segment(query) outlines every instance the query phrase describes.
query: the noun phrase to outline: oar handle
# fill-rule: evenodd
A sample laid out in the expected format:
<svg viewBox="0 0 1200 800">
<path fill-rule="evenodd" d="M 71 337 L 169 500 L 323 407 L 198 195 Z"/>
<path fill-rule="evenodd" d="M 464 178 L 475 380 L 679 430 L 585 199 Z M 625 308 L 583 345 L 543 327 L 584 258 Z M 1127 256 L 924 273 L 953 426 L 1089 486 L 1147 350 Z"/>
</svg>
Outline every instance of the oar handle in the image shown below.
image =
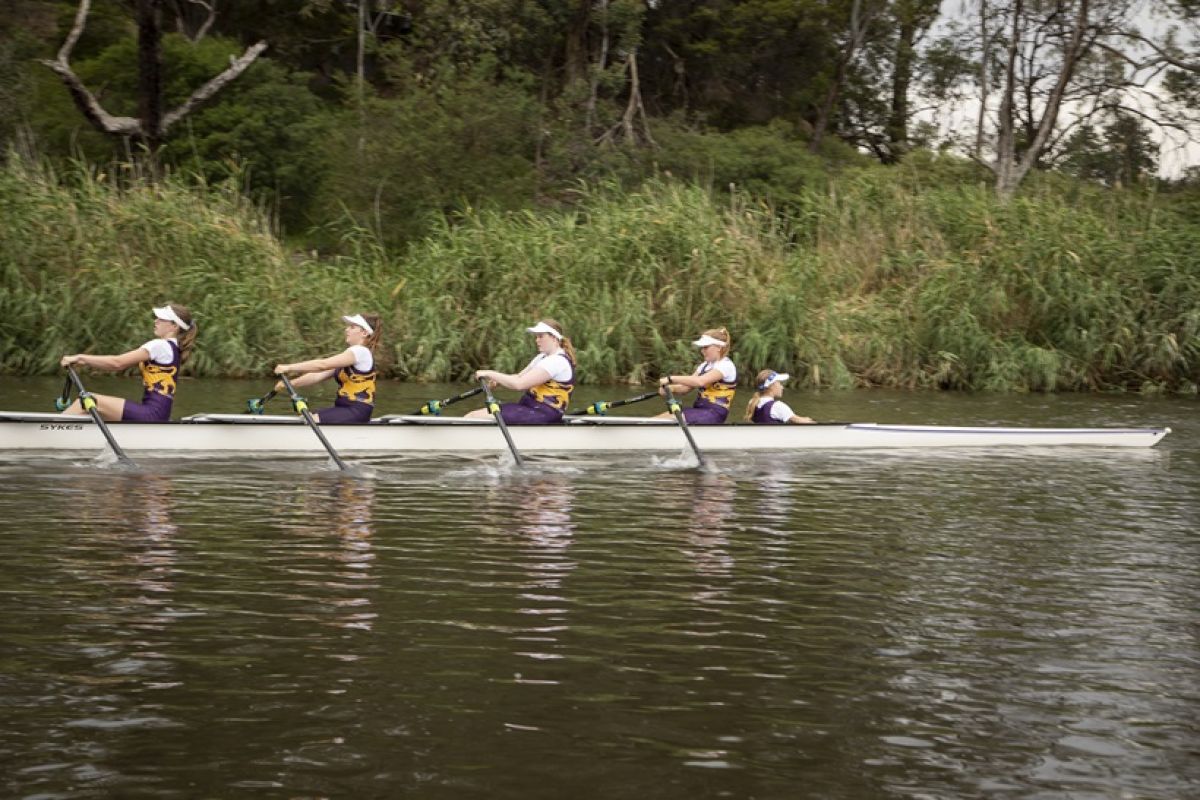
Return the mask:
<svg viewBox="0 0 1200 800">
<path fill-rule="evenodd" d="M 479 394 L 484 390 L 480 387 L 476 387 L 457 395 L 440 400 L 435 400 L 429 401 L 412 413 L 415 415 L 439 415 L 442 409 L 452 404 Z"/>
<path fill-rule="evenodd" d="M 480 389 L 485 394 L 485 406 L 492 415 L 503 435 L 518 467 L 523 467 L 523 460 L 515 445 L 501 412 L 500 406 L 496 401 L 487 383 L 487 378 L 479 378 Z"/>
<path fill-rule="evenodd" d="M 92 394 L 85 389 L 78 375 L 72 366 L 67 366 L 68 378 L 76 388 L 81 405 L 89 414 L 120 462 L 131 466 L 135 463 L 128 457 L 118 443 L 100 414 L 95 400 Z"/>
<path fill-rule="evenodd" d="M 279 374 L 292 402 L 294 410 L 300 415 L 315 434 L 340 470 L 345 472 L 348 468 L 320 429 L 309 410 L 305 398 L 299 395 L 288 377 L 284 374 Z"/>
</svg>

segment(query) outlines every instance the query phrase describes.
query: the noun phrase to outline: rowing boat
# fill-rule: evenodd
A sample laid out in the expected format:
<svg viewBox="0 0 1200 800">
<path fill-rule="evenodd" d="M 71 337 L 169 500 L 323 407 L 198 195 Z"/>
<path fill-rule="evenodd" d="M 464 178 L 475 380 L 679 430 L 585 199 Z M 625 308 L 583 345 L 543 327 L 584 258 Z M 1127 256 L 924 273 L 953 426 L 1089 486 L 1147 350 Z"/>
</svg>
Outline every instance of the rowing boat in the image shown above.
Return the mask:
<svg viewBox="0 0 1200 800">
<path fill-rule="evenodd" d="M 860 423 L 830 423 L 811 425 L 760 425 L 742 424 L 691 427 L 698 446 L 705 451 L 783 451 L 820 449 L 841 450 L 917 448 L 1102 446 L 1106 447 L 1153 447 L 1171 430 L 1167 428 L 1076 428 L 962 427 Z M 269 452 L 317 456 L 325 454 L 302 420 L 294 416 L 201 414 L 166 423 L 111 423 L 109 427 L 125 451 L 145 456 L 167 456 L 189 452 Z M 320 426 L 338 453 L 372 455 L 503 451 L 507 445 L 492 420 L 394 415 L 363 424 Z M 576 417 L 561 425 L 514 426 L 509 429 L 521 453 L 612 451 L 681 451 L 686 443 L 674 420 L 636 417 Z M 90 417 L 44 413 L 0 412 L 0 451 L 24 451 L 50 455 L 83 454 L 104 449 L 105 439 Z"/>
</svg>

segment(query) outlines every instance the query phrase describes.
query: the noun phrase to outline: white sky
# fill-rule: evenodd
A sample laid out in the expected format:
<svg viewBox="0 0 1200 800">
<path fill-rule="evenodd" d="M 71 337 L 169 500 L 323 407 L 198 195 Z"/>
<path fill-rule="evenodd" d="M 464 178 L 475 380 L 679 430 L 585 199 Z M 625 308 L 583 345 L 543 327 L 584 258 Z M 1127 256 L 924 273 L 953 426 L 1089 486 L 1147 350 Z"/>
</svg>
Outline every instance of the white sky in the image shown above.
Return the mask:
<svg viewBox="0 0 1200 800">
<path fill-rule="evenodd" d="M 1159 144 L 1159 174 L 1163 177 L 1179 177 L 1188 167 L 1200 166 L 1200 128 L 1193 126 L 1189 136 L 1183 132 L 1150 126 L 1150 134 Z M 979 107 L 978 97 L 969 97 L 955 104 L 953 108 L 942 107 L 918 113 L 918 119 L 935 124 L 941 139 L 973 142 Z M 978 13 L 978 0 L 944 0 L 941 9 L 941 21 L 927 38 L 927 43 L 945 33 L 946 26 L 950 20 L 958 20 L 974 26 Z M 1149 2 L 1141 2 L 1133 17 L 1140 30 L 1147 36 L 1162 37 L 1170 25 L 1178 22 L 1153 13 Z M 1152 84 L 1141 101 L 1130 95 L 1126 104 L 1149 111 L 1148 100 L 1155 90 Z M 1060 112 L 1060 126 L 1069 119 L 1069 107 Z M 1182 43 L 1190 40 L 1188 34 L 1177 37 Z M 1193 37 L 1198 32 L 1193 24 L 1190 30 Z"/>
</svg>

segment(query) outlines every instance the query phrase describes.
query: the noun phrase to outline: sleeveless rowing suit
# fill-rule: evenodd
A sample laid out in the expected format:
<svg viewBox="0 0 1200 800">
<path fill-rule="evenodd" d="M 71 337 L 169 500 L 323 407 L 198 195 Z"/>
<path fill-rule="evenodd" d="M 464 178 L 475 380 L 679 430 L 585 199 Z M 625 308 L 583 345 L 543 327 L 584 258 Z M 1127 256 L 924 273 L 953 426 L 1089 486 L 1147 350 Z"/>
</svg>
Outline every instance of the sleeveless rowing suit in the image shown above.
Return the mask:
<svg viewBox="0 0 1200 800">
<path fill-rule="evenodd" d="M 684 410 L 684 417 L 688 424 L 704 425 L 711 424 L 721 424 L 725 422 L 735 393 L 737 377 L 736 368 L 728 357 L 724 357 L 715 362 L 704 362 L 694 372 L 694 376 L 702 376 L 715 369 L 722 375 L 721 379 L 698 390 L 698 395 L 692 407 Z"/>
<path fill-rule="evenodd" d="M 550 355 L 539 353 L 521 372 L 538 367 L 549 373 L 549 380 L 531 388 L 515 403 L 502 404 L 500 412 L 506 424 L 512 425 L 547 424 L 561 423 L 575 385 L 575 364 L 564 350 L 560 350 Z"/>
<path fill-rule="evenodd" d="M 764 397 L 760 399 L 752 417 L 752 422 L 758 424 L 783 424 L 788 422 L 794 414 L 791 408 L 783 401 Z"/>
<path fill-rule="evenodd" d="M 377 374 L 373 355 L 367 346 L 355 345 L 349 348 L 356 358 L 354 364 L 338 369 L 334 376 L 338 384 L 337 394 L 333 406 L 315 411 L 321 424 L 348 424 L 369 422 L 374 409 Z"/>
<path fill-rule="evenodd" d="M 181 359 L 181 351 L 176 339 L 152 339 L 142 346 L 150 355 L 149 359 L 139 364 L 144 390 L 141 402 L 125 401 L 121 418 L 121 422 L 167 422 L 170 418 Z"/>
</svg>

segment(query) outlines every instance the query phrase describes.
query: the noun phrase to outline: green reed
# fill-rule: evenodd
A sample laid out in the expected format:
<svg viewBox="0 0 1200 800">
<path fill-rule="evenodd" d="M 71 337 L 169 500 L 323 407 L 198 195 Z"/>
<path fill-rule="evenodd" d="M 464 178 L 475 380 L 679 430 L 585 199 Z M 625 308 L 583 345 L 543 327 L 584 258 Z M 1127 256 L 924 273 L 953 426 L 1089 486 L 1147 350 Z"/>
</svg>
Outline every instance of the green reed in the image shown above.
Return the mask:
<svg viewBox="0 0 1200 800">
<path fill-rule="evenodd" d="M 788 370 L 801 386 L 878 386 L 1033 391 L 1127 388 L 1195 392 L 1200 379 L 1200 225 L 1150 196 L 1128 192 L 1069 192 L 1046 184 L 1007 204 L 998 203 L 986 185 L 931 182 L 915 170 L 875 168 L 841 176 L 824 188 L 801 192 L 795 208 L 777 210 L 740 195 L 719 195 L 673 180 L 653 180 L 632 192 L 613 185 L 580 186 L 568 208 L 510 213 L 473 209 L 449 219 L 403 254 L 389 253 L 365 230 L 347 230 L 340 257 L 322 261 L 288 252 L 272 234 L 267 217 L 233 189 L 168 179 L 153 186 L 83 169 L 61 176 L 13 158 L 0 172 L 0 370 L 11 373 L 51 373 L 65 351 L 121 352 L 150 334 L 149 305 L 171 299 L 191 306 L 199 317 L 200 339 L 188 372 L 198 375 L 265 375 L 273 362 L 335 351 L 341 346 L 339 314 L 376 311 L 385 317 L 384 374 L 416 380 L 463 380 L 480 365 L 516 371 L 534 352 L 524 327 L 543 315 L 560 319 L 577 346 L 581 380 L 638 382 L 694 366 L 697 352 L 687 343 L 706 327 L 728 326 L 743 381 L 763 366 Z"/>
</svg>

